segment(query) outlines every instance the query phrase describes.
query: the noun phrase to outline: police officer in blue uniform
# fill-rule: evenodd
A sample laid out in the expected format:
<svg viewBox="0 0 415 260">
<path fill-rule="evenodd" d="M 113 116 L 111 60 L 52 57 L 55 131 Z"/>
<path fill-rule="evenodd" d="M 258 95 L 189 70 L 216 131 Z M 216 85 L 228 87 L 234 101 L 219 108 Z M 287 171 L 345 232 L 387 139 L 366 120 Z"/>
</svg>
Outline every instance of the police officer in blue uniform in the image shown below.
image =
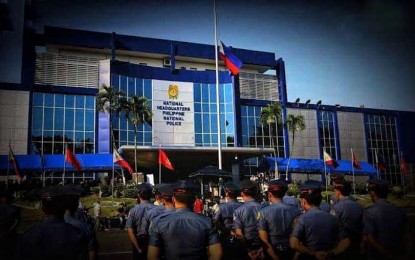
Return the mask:
<svg viewBox="0 0 415 260">
<path fill-rule="evenodd" d="M 88 250 L 89 260 L 93 260 L 97 258 L 98 248 L 98 244 L 95 232 L 91 225 L 86 222 L 80 220 L 76 218 L 75 214 L 78 209 L 79 199 L 84 189 L 79 185 L 70 184 L 63 186 L 63 190 L 66 196 L 66 211 L 64 217 L 64 221 L 69 224 L 77 228 L 87 240 L 88 246 Z"/>
<path fill-rule="evenodd" d="M 400 209 L 386 201 L 387 196 L 389 191 L 388 188 L 389 183 L 387 181 L 378 179 L 368 180 L 368 189 L 373 205 L 367 208 L 364 217 L 364 239 L 368 245 L 369 255 L 368 255 L 370 259 L 390 259 L 394 258 L 398 259 L 402 259 L 409 255 L 410 255 L 413 245 L 413 241 L 410 234 L 410 229 L 408 225 L 408 220 L 406 214 Z"/>
<path fill-rule="evenodd" d="M 41 196 L 41 209 L 45 216 L 45 220 L 41 223 L 30 229 L 21 237 L 20 243 L 15 254 L 17 259 L 88 259 L 88 244 L 85 238 L 79 230 L 73 226 L 64 222 L 65 203 L 66 197 L 60 187 L 53 186 L 46 189 Z"/>
<path fill-rule="evenodd" d="M 243 204 L 236 199 L 240 193 L 240 188 L 236 183 L 229 182 L 224 185 L 226 203 L 220 204 L 218 212 L 213 216 L 213 221 L 216 227 L 220 233 L 220 239 L 222 246 L 227 249 L 224 252 L 224 259 L 240 259 L 243 255 L 243 251 L 235 236 L 235 231 L 233 217 L 235 209 Z"/>
<path fill-rule="evenodd" d="M 347 240 L 342 241 L 345 243 L 338 244 L 338 233 L 339 229 L 336 218 L 328 213 L 320 209 L 319 206 L 322 200 L 321 189 L 319 185 L 311 184 L 305 184 L 300 188 L 301 194 L 301 203 L 305 211 L 305 213 L 298 217 L 293 230 L 290 236 L 290 247 L 296 251 L 297 256 L 300 259 L 323 259 L 330 255 L 337 255 L 341 253 L 347 245 Z"/>
<path fill-rule="evenodd" d="M 293 192 L 289 190 L 285 193 L 287 194 L 282 198 L 282 202 L 285 204 L 289 205 L 293 207 L 297 210 L 298 214 L 301 214 L 303 210 L 302 206 L 301 205 L 300 200 L 295 197 Z"/>
<path fill-rule="evenodd" d="M 259 236 L 266 245 L 268 255 L 273 259 L 291 259 L 293 255 L 292 251 L 289 246 L 289 236 L 292 231 L 292 228 L 294 221 L 299 214 L 297 209 L 289 205 L 282 203 L 282 199 L 288 188 L 287 184 L 285 182 L 276 180 L 278 181 L 272 181 L 268 183 L 268 198 L 270 202 L 270 205 L 260 210 L 259 217 Z"/>
<path fill-rule="evenodd" d="M 330 180 L 332 185 L 335 185 L 336 181 L 345 180 L 345 175 L 343 174 L 337 173 L 333 173 L 335 174 L 330 174 Z M 332 206 L 338 202 L 338 199 L 335 194 L 332 194 L 330 197 L 329 204 Z"/>
<path fill-rule="evenodd" d="M 324 198 L 323 198 L 319 206 L 320 209 L 325 212 L 330 213 L 331 208 L 330 204 L 325 201 Z M 306 180 L 304 184 L 308 185 L 317 186 L 321 188 L 322 186 L 322 182 L 315 180 Z"/>
<path fill-rule="evenodd" d="M 142 221 L 145 214 L 148 210 L 156 206 L 149 201 L 153 196 L 153 187 L 147 183 L 143 183 L 137 186 L 137 192 L 138 198 L 140 203 L 133 208 L 129 211 L 128 219 L 126 225 L 128 231 L 128 235 L 130 240 L 132 244 L 133 255 L 133 259 L 146 259 L 147 254 L 148 238 L 143 230 L 142 225 Z"/>
<path fill-rule="evenodd" d="M 254 239 L 258 237 L 258 214 L 260 209 L 262 208 L 260 204 L 253 199 L 257 192 L 256 184 L 250 181 L 246 181 L 241 184 L 241 196 L 244 202 L 244 203 L 235 210 L 234 214 L 234 218 L 235 234 L 239 238 L 243 244 L 247 240 Z"/>
<path fill-rule="evenodd" d="M 11 191 L 0 191 L 0 254 L 6 259 L 12 259 L 18 239 L 17 230 L 19 224 L 21 219 L 20 209 L 12 204 L 12 199 L 13 197 Z"/>
<path fill-rule="evenodd" d="M 338 179 L 333 181 L 334 187 L 334 194 L 336 198 L 337 203 L 332 206 L 331 214 L 337 218 L 340 228 L 340 238 L 349 238 L 351 242 L 350 247 L 342 254 L 342 258 L 347 259 L 360 258 L 360 248 L 362 235 L 363 225 L 363 219 L 364 209 L 361 205 L 354 201 L 349 198 L 352 188 L 351 182 L 342 179 Z"/>
<path fill-rule="evenodd" d="M 174 189 L 173 199 L 176 209 L 176 213 L 165 215 L 161 215 L 150 230 L 150 236 L 148 252 L 148 259 L 159 259 L 162 251 L 164 252 L 166 259 L 207 259 L 208 254 L 210 259 L 220 259 L 222 256 L 222 248 L 219 242 L 217 231 L 212 226 L 211 221 L 208 217 L 194 213 L 191 208 L 193 205 L 198 186 L 191 182 L 180 182 Z"/>
</svg>

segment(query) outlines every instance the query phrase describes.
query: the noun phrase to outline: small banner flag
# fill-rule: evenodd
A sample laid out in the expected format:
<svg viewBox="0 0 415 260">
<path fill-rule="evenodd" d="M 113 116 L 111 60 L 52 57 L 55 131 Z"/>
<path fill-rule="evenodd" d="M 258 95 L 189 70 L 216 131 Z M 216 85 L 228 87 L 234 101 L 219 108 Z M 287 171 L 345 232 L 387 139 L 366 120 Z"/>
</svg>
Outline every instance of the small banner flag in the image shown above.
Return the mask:
<svg viewBox="0 0 415 260">
<path fill-rule="evenodd" d="M 169 159 L 164 151 L 160 149 L 159 152 L 159 158 L 158 160 L 159 164 L 160 164 L 167 168 L 171 170 L 175 170 L 174 169 Z"/>
<path fill-rule="evenodd" d="M 71 149 L 70 149 L 66 147 L 65 152 L 65 161 L 71 164 L 74 169 L 79 172 L 82 168 L 80 163 L 78 159 L 76 158 Z"/>
<path fill-rule="evenodd" d="M 386 166 L 382 155 L 377 151 L 375 153 L 375 159 L 376 167 L 377 167 L 379 171 L 386 171 Z"/>
<path fill-rule="evenodd" d="M 116 149 L 114 149 L 113 152 L 113 163 L 117 164 L 126 169 L 127 169 L 130 174 L 133 174 L 134 171 L 133 170 L 127 161 L 118 153 Z"/>
<path fill-rule="evenodd" d="M 335 168 L 336 168 L 340 165 L 333 159 L 332 159 L 330 155 L 325 151 L 324 152 L 324 160 L 326 164 L 330 165 Z"/>
<path fill-rule="evenodd" d="M 18 181 L 22 181 L 23 179 L 23 177 L 21 173 L 20 168 L 13 152 L 11 146 L 9 146 L 9 150 L 8 159 L 9 164 L 13 166 L 14 168 L 15 173 L 18 179 Z"/>
<path fill-rule="evenodd" d="M 230 48 L 226 46 L 220 41 L 219 44 L 219 54 L 220 58 L 224 61 L 226 67 L 230 70 L 232 75 L 236 75 L 239 73 L 240 69 L 242 66 L 243 65 L 240 59 L 235 56 L 231 51 L 231 48 Z"/>
<path fill-rule="evenodd" d="M 401 152 L 400 160 L 400 164 L 402 172 L 403 175 L 407 175 L 408 173 L 408 166 L 404 159 L 403 155 Z"/>
<path fill-rule="evenodd" d="M 359 170 L 361 170 L 361 167 L 359 161 L 357 159 L 356 154 L 355 156 L 354 152 L 352 152 L 352 163 L 353 167 Z"/>
</svg>

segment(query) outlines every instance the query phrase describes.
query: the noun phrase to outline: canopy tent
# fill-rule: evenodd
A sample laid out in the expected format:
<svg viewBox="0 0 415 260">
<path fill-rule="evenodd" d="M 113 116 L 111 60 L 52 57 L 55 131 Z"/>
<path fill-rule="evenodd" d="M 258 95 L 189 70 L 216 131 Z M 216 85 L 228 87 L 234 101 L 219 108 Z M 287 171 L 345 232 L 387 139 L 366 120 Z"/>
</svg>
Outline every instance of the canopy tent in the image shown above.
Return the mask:
<svg viewBox="0 0 415 260">
<path fill-rule="evenodd" d="M 305 173 L 325 173 L 324 162 L 322 159 L 301 159 L 291 158 L 289 165 L 288 172 Z M 279 171 L 286 171 L 287 166 L 288 162 L 288 158 L 264 157 L 261 163 L 263 165 L 267 165 L 270 172 L 271 171 L 275 171 L 275 160 L 277 163 Z M 339 165 L 337 168 L 327 165 L 326 168 L 327 173 L 342 173 L 348 175 L 353 175 L 352 165 L 351 161 L 345 160 L 337 160 Z M 354 169 L 354 175 L 376 175 L 377 173 L 376 169 L 370 164 L 366 162 L 359 162 L 361 170 Z"/>
<path fill-rule="evenodd" d="M 63 171 L 64 167 L 64 154 L 59 155 L 43 155 L 43 163 L 41 155 L 16 155 L 15 157 L 21 171 L 36 171 L 40 172 L 45 171 Z M 113 167 L 113 159 L 112 154 L 75 154 L 81 165 L 83 171 L 111 171 Z M 7 170 L 8 166 L 8 155 L 0 155 L 0 171 Z M 71 164 L 65 162 L 65 171 L 70 172 L 75 171 Z M 121 167 L 115 163 L 114 168 L 118 170 Z M 10 166 L 10 170 L 12 170 L 12 166 Z"/>
<path fill-rule="evenodd" d="M 233 177 L 231 173 L 220 169 L 216 166 L 206 166 L 204 168 L 189 174 L 189 178 L 198 177 L 205 177 L 209 176 L 212 177 L 231 178 Z"/>
</svg>

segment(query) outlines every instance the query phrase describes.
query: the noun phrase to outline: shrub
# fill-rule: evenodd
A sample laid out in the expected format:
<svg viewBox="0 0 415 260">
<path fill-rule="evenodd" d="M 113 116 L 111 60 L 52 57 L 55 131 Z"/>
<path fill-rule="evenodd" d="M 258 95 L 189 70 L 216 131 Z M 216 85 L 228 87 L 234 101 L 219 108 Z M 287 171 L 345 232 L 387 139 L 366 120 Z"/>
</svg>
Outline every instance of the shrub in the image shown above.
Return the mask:
<svg viewBox="0 0 415 260">
<path fill-rule="evenodd" d="M 403 191 L 401 187 L 399 186 L 393 186 L 392 190 L 392 194 L 395 195 L 396 198 L 402 198 L 403 194 Z"/>
<path fill-rule="evenodd" d="M 94 194 L 99 194 L 100 187 L 98 186 L 93 186 L 95 187 L 90 187 L 90 191 Z"/>
<path fill-rule="evenodd" d="M 288 192 L 292 194 L 293 196 L 297 197 L 300 193 L 300 192 L 299 188 L 297 184 L 289 184 L 288 187 Z"/>
<path fill-rule="evenodd" d="M 365 184 L 357 184 L 355 188 L 357 194 L 366 194 L 367 192 L 367 185 Z"/>
<path fill-rule="evenodd" d="M 123 197 L 128 198 L 136 198 L 137 196 L 137 189 L 135 188 L 128 188 L 124 189 L 122 193 L 123 193 Z"/>
</svg>

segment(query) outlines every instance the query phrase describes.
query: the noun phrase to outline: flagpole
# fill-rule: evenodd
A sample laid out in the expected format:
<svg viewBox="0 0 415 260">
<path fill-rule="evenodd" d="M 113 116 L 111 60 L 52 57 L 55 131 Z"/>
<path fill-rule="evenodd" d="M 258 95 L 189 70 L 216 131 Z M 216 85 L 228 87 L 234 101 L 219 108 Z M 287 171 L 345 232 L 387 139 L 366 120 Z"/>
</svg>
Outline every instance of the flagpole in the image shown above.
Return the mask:
<svg viewBox="0 0 415 260">
<path fill-rule="evenodd" d="M 377 177 L 379 180 L 379 163 L 378 159 L 377 148 L 375 148 L 375 160 L 377 172 Z"/>
<path fill-rule="evenodd" d="M 63 187 L 65 184 L 65 180 L 66 164 L 66 151 L 67 145 L 68 144 L 64 143 L 64 147 L 63 152 L 64 156 L 63 165 L 62 182 Z"/>
<path fill-rule="evenodd" d="M 354 163 L 354 156 L 352 148 L 351 149 L 351 162 L 352 172 L 353 188 L 353 192 L 354 196 L 356 194 L 355 189 L 355 178 Z"/>
<path fill-rule="evenodd" d="M 9 152 L 8 157 L 7 168 L 6 183 L 6 191 L 8 191 L 9 181 L 9 177 L 10 161 L 11 145 L 11 141 L 9 141 Z"/>
<path fill-rule="evenodd" d="M 218 168 L 222 170 L 222 164 L 221 143 L 221 128 L 220 115 L 221 117 L 220 110 L 219 89 L 219 78 L 218 57 L 218 51 L 217 30 L 217 25 L 216 4 L 216 0 L 214 0 L 214 19 L 215 49 L 215 58 L 216 86 L 216 98 L 217 104 L 216 102 L 217 108 L 217 125 L 218 133 L 217 131 L 218 137 Z"/>
<path fill-rule="evenodd" d="M 161 184 L 161 166 L 160 157 L 160 153 L 161 145 L 159 145 L 158 157 L 159 169 L 159 184 Z"/>
<path fill-rule="evenodd" d="M 328 187 L 329 183 L 327 171 L 326 162 L 324 158 L 324 156 L 323 156 L 324 172 L 325 172 L 326 184 L 326 202 L 328 199 Z M 325 148 L 323 148 L 323 149 L 325 153 Z"/>
</svg>

